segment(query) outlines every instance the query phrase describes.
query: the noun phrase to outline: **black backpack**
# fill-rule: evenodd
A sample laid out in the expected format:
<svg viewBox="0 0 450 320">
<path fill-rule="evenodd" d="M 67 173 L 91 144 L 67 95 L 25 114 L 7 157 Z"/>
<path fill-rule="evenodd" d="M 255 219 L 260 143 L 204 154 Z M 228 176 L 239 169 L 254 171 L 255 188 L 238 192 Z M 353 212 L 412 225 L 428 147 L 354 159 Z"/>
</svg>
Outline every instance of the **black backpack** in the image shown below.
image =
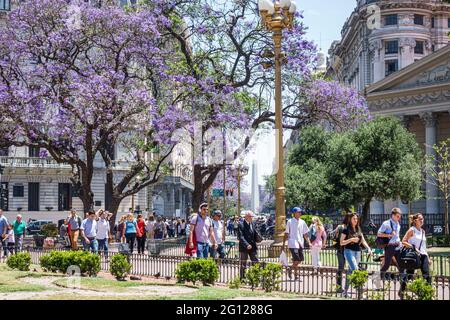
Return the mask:
<svg viewBox="0 0 450 320">
<path fill-rule="evenodd" d="M 388 244 L 391 239 L 392 238 L 382 237 L 377 237 L 375 241 L 375 243 L 378 249 L 385 249 L 385 248 Z M 390 222 L 390 227 L 391 225 L 392 232 L 394 232 L 394 228 L 391 220 Z"/>
</svg>

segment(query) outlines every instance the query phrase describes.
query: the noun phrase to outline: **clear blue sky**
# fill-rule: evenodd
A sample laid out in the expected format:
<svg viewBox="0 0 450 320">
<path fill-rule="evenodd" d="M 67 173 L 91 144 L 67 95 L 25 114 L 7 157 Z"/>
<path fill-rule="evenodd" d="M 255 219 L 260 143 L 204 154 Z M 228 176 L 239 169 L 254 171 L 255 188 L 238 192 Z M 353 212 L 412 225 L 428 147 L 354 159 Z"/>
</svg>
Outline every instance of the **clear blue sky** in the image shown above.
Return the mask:
<svg viewBox="0 0 450 320">
<path fill-rule="evenodd" d="M 339 40 L 342 27 L 356 6 L 357 0 L 295 0 L 299 10 L 303 11 L 305 25 L 308 26 L 307 38 L 314 41 L 327 54 L 329 47 L 334 40 Z M 256 147 L 247 158 L 246 164 L 251 168 L 252 159 L 256 159 L 258 168 L 258 176 L 259 184 L 264 184 L 263 176 L 271 174 L 272 172 L 274 157 L 275 142 L 274 134 L 269 133 L 258 140 Z M 251 170 L 246 177 L 248 181 L 243 189 L 244 192 L 250 192 Z M 285 134 L 285 141 L 288 135 Z"/>
</svg>

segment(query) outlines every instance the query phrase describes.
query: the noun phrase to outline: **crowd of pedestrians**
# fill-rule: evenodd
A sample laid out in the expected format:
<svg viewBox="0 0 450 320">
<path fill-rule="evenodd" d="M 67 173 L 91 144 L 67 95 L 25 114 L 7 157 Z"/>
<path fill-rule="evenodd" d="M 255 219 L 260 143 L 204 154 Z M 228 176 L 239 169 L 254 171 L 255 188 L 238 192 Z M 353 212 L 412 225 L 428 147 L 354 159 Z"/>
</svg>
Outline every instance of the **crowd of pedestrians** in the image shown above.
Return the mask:
<svg viewBox="0 0 450 320">
<path fill-rule="evenodd" d="M 90 210 L 83 219 L 73 209 L 65 220 L 62 228 L 72 250 L 78 250 L 78 238 L 80 238 L 84 249 L 94 252 L 100 252 L 107 256 L 109 244 L 115 237 L 117 241 L 128 244 L 130 254 L 137 248 L 138 254 L 144 254 L 147 239 L 160 239 L 186 236 L 186 254 L 200 258 L 218 258 L 223 259 L 227 258 L 226 236 L 236 236 L 239 248 L 240 276 L 244 277 L 246 265 L 249 259 L 252 263 L 258 262 L 258 245 L 262 240 L 258 224 L 259 220 L 255 221 L 255 215 L 250 211 L 245 211 L 242 217 L 232 217 L 224 220 L 220 210 L 216 210 L 210 215 L 208 204 L 203 203 L 196 214 L 192 214 L 187 220 L 150 215 L 146 218 L 140 213 L 136 218 L 132 212 L 121 216 L 111 231 L 111 213 L 102 209 L 95 212 Z M 345 215 L 341 224 L 328 234 L 319 217 L 314 217 L 309 227 L 301 217 L 305 210 L 299 207 L 291 209 L 292 217 L 287 222 L 281 251 L 285 251 L 286 241 L 293 264 L 287 268 L 289 277 L 298 280 L 299 265 L 305 260 L 305 248 L 310 247 L 313 272 L 318 274 L 322 266 L 320 256 L 327 243 L 327 237 L 331 237 L 338 261 L 337 276 L 337 289 L 339 293 L 348 294 L 349 280 L 343 285 L 343 273 L 347 269 L 347 276 L 360 268 L 363 248 L 367 250 L 368 255 L 372 256 L 373 252 L 366 240 L 361 228 L 359 215 L 351 211 Z M 380 273 L 382 279 L 390 279 L 389 267 L 395 266 L 400 274 L 401 287 L 398 294 L 403 299 L 407 281 L 413 277 L 416 269 L 421 269 L 421 275 L 431 284 L 430 268 L 431 262 L 428 255 L 423 215 L 419 213 L 411 216 L 411 226 L 401 239 L 401 225 L 402 213 L 399 208 L 393 208 L 390 219 L 383 222 L 377 232 L 377 248 L 383 248 L 383 253 L 380 257 L 381 264 Z M 1 252 L 5 256 L 21 251 L 27 227 L 20 214 L 10 224 L 0 209 Z M 407 267 L 403 262 L 404 249 L 415 249 L 420 258 L 417 267 Z"/>
<path fill-rule="evenodd" d="M 0 239 L 1 245 L 0 254 L 3 253 L 3 256 L 7 256 L 11 254 L 16 253 L 22 250 L 24 237 L 25 237 L 27 224 L 22 220 L 22 215 L 18 214 L 15 220 L 10 224 L 7 219 L 3 214 L 3 210 L 0 209 Z"/>
</svg>

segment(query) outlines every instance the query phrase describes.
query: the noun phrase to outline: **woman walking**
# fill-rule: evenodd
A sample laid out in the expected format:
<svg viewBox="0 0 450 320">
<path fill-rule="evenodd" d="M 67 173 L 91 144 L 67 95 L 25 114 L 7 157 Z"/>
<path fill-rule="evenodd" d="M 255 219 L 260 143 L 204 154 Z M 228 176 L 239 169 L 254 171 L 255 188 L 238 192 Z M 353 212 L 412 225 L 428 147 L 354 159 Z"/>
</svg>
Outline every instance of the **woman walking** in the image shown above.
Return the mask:
<svg viewBox="0 0 450 320">
<path fill-rule="evenodd" d="M 137 229 L 137 223 L 132 213 L 128 213 L 127 215 L 127 219 L 125 223 L 124 232 L 125 239 L 129 246 L 130 254 L 132 254 L 133 253 L 134 245 L 136 239 Z"/>
<path fill-rule="evenodd" d="M 147 239 L 145 229 L 146 223 L 144 219 L 142 214 L 138 214 L 137 219 L 137 225 L 136 234 L 138 254 L 144 254 L 146 239 Z"/>
<path fill-rule="evenodd" d="M 362 233 L 359 222 L 359 219 L 356 213 L 349 213 L 349 222 L 347 226 L 343 231 L 340 239 L 340 243 L 344 248 L 344 255 L 345 259 L 349 265 L 346 281 L 344 295 L 347 296 L 348 292 L 349 284 L 348 275 L 350 275 L 354 270 L 358 270 L 361 257 L 361 245 L 368 249 L 369 255 L 373 255 L 371 249 L 367 243 Z"/>
<path fill-rule="evenodd" d="M 311 244 L 311 248 L 312 264 L 315 272 L 319 273 L 319 268 L 321 267 L 320 254 L 321 249 L 326 247 L 326 241 L 327 237 L 324 226 L 318 217 L 313 217 L 312 220 L 313 224 L 311 225 L 310 230 L 315 230 L 312 232 L 315 236 L 314 238 L 310 236 Z"/>
<path fill-rule="evenodd" d="M 422 276 L 430 285 L 431 283 L 431 279 L 429 270 L 431 262 L 427 253 L 426 240 L 425 230 L 423 228 L 424 223 L 424 219 L 423 214 L 419 213 L 412 216 L 411 227 L 407 232 L 403 238 L 402 241 L 403 246 L 409 248 L 414 248 L 420 255 L 420 268 Z M 406 280 L 413 278 L 415 271 L 414 269 L 407 269 L 406 271 L 407 277 L 403 276 L 403 278 L 401 286 L 401 290 L 399 294 L 402 299 L 403 297 L 403 293 L 406 288 Z"/>
<path fill-rule="evenodd" d="M 336 250 L 337 257 L 338 261 L 337 282 L 337 293 L 343 293 L 344 291 L 342 285 L 342 277 L 345 266 L 344 248 L 340 243 L 340 239 L 342 234 L 344 230 L 347 226 L 349 222 L 349 218 L 352 216 L 348 214 L 347 213 L 344 217 L 342 224 L 338 225 L 335 230 L 332 231 L 333 236 L 334 240 L 334 247 Z"/>
<path fill-rule="evenodd" d="M 122 215 L 118 223 L 117 228 L 117 240 L 120 242 L 124 242 L 124 232 L 126 217 L 127 217 L 126 215 Z"/>
</svg>

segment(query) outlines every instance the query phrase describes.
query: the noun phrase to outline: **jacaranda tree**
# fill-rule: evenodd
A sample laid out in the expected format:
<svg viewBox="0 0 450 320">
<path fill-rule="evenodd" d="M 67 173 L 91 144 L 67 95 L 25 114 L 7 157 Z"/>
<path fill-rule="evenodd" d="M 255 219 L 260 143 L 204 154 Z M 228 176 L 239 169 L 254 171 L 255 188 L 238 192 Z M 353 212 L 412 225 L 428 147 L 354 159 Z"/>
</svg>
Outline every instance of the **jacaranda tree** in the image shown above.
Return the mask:
<svg viewBox="0 0 450 320">
<path fill-rule="evenodd" d="M 193 205 L 195 209 L 204 199 L 204 193 L 212 184 L 224 165 L 222 160 L 211 164 L 204 161 L 211 149 L 203 147 L 211 142 L 206 137 L 210 128 L 219 128 L 227 133 L 236 129 L 248 129 L 247 133 L 240 132 L 240 140 L 236 146 L 225 145 L 234 160 L 248 148 L 254 130 L 274 124 L 275 113 L 271 105 L 274 80 L 274 71 L 271 65 L 271 52 L 273 52 L 273 42 L 270 34 L 260 24 L 257 0 L 228 1 L 222 0 L 173 0 L 155 2 L 159 5 L 163 2 L 163 13 L 171 22 L 166 28 L 168 34 L 179 49 L 179 58 L 177 71 L 192 79 L 192 83 L 206 83 L 209 89 L 206 95 L 197 94 L 193 97 L 196 103 L 191 102 L 197 120 L 201 122 L 199 130 L 202 143 L 201 148 L 195 148 Z M 314 80 L 311 74 L 316 58 L 315 44 L 305 39 L 306 28 L 303 24 L 301 14 L 297 14 L 295 18 L 296 22 L 292 30 L 286 30 L 284 34 L 283 49 L 285 53 L 285 63 L 283 67 L 283 126 L 287 129 L 298 129 L 307 124 L 322 121 L 329 123 L 331 127 L 342 128 L 353 127 L 367 118 L 368 112 L 363 99 L 355 90 L 343 88 L 337 83 L 320 80 Z"/>
<path fill-rule="evenodd" d="M 182 111 L 156 92 L 161 82 L 176 83 L 166 71 L 165 56 L 171 54 L 171 46 L 165 46 L 160 31 L 168 21 L 152 10 L 126 11 L 119 7 L 105 5 L 100 8 L 81 3 L 74 5 L 64 0 L 29 0 L 9 14 L 6 25 L 0 36 L 0 107 L 3 115 L 14 125 L 14 132 L 19 138 L 14 144 L 44 148 L 58 162 L 71 164 L 73 170 L 72 181 L 86 210 L 93 208 L 93 195 L 91 184 L 94 172 L 94 158 L 100 155 L 107 159 L 115 143 L 124 143 L 132 153 L 130 161 L 131 168 L 123 175 L 115 174 L 113 161 L 107 161 L 107 180 L 112 189 L 112 202 L 109 209 L 115 213 L 122 199 L 157 181 L 163 170 L 164 162 L 175 144 L 170 135 L 188 121 Z M 158 148 L 158 157 L 154 157 L 150 163 L 144 154 Z M 164 124 L 164 130 L 156 130 L 157 125 Z"/>
</svg>

